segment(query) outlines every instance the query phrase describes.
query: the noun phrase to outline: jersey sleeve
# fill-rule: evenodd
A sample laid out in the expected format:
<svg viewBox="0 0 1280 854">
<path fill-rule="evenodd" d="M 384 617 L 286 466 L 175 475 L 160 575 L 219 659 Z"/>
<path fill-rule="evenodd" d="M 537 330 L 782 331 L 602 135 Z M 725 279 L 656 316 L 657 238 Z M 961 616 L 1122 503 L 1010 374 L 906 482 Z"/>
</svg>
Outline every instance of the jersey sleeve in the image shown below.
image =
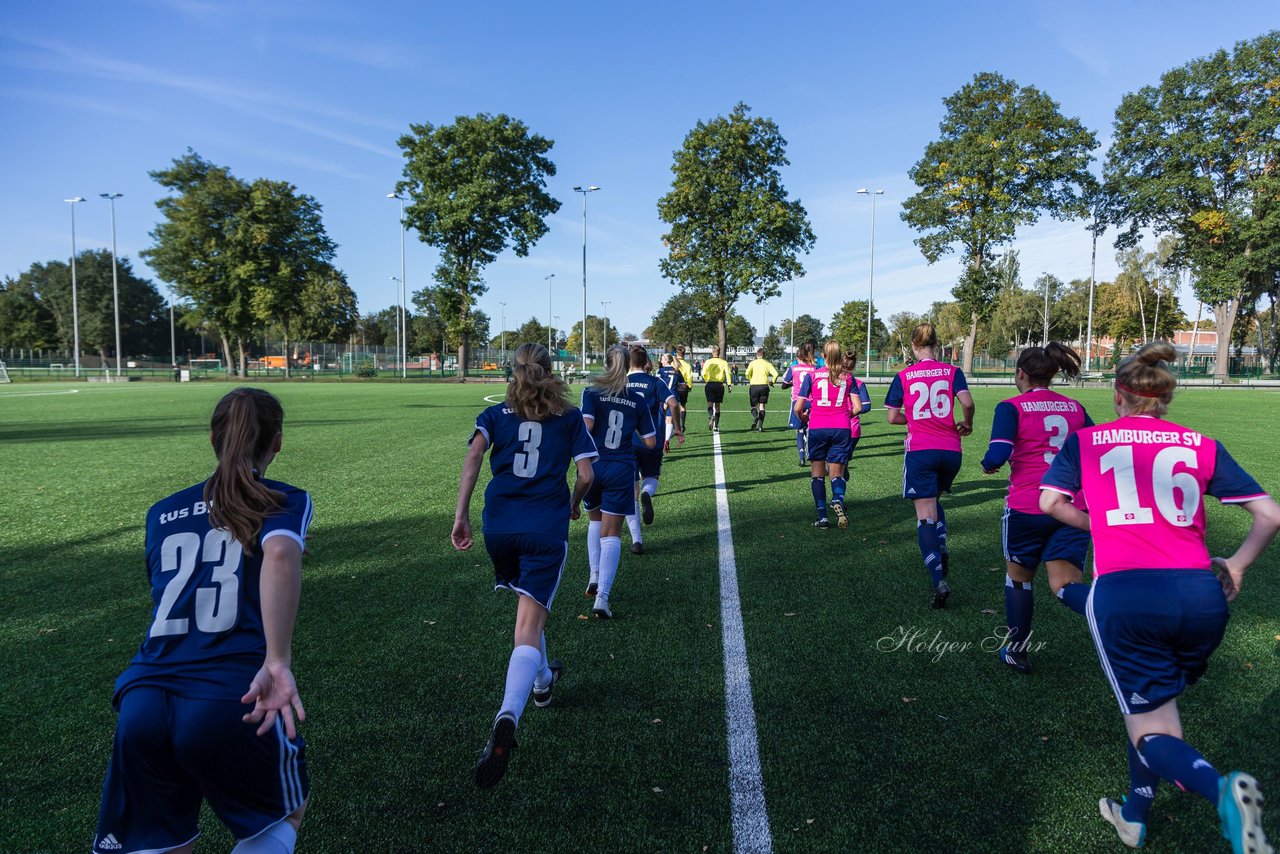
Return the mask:
<svg viewBox="0 0 1280 854">
<path fill-rule="evenodd" d="M 771 362 L 767 366 L 768 383 L 771 384 L 777 380 L 778 376 L 778 372 L 775 366 Z"/>
<path fill-rule="evenodd" d="M 646 407 L 641 410 L 640 415 L 637 421 L 636 433 L 643 439 L 655 436 L 657 431 L 656 425 L 649 409 Z"/>
<path fill-rule="evenodd" d="M 862 404 L 862 411 L 865 412 L 871 409 L 872 405 L 869 391 L 866 385 L 860 381 L 855 380 L 859 397 Z"/>
<path fill-rule="evenodd" d="M 580 407 L 583 418 L 590 417 L 594 421 L 596 416 L 595 403 L 595 395 L 590 394 L 590 387 L 583 390 Z"/>
<path fill-rule="evenodd" d="M 993 471 L 1001 467 L 1011 457 L 1018 428 L 1018 417 L 1016 407 L 1008 401 L 1003 401 L 996 406 L 988 449 L 981 464 L 984 471 Z"/>
<path fill-rule="evenodd" d="M 789 366 L 783 374 L 780 382 L 783 387 L 790 387 L 793 383 L 793 377 L 792 368 Z"/>
<path fill-rule="evenodd" d="M 484 438 L 487 445 L 492 445 L 493 441 L 494 421 L 494 412 L 492 406 L 481 412 L 476 421 L 475 427 L 471 435 L 468 439 L 468 446 L 474 440 L 476 432 L 481 434 Z"/>
<path fill-rule="evenodd" d="M 811 373 L 805 375 L 801 383 L 800 388 L 797 394 L 797 398 L 802 399 L 808 399 L 812 391 Z"/>
<path fill-rule="evenodd" d="M 1080 454 L 1079 433 L 1073 433 L 1067 439 L 1042 479 L 1041 490 L 1047 489 L 1063 493 L 1073 497 L 1081 490 Z"/>
<path fill-rule="evenodd" d="M 264 519 L 259 539 L 261 544 L 275 536 L 287 536 L 305 550 L 306 546 L 305 537 L 312 519 L 313 507 L 309 494 L 302 490 L 293 490 L 285 493 L 286 500 L 284 507 L 277 512 L 269 515 Z"/>
<path fill-rule="evenodd" d="M 900 409 L 904 404 L 902 383 L 900 375 L 896 375 L 891 382 L 890 386 L 885 399 L 885 406 Z"/>
<path fill-rule="evenodd" d="M 663 382 L 659 381 L 655 386 L 655 391 L 659 401 L 660 406 L 665 407 L 670 399 L 675 398 L 676 395 L 671 386 Z"/>
<path fill-rule="evenodd" d="M 1083 427 L 1091 427 L 1096 426 L 1092 419 L 1089 415 L 1087 411 L 1082 408 L 1083 422 Z"/>
<path fill-rule="evenodd" d="M 1269 496 L 1254 478 L 1250 475 L 1238 464 L 1221 443 L 1217 443 L 1215 468 L 1213 476 L 1207 484 L 1206 493 L 1217 498 L 1222 504 L 1243 503 Z"/>
<path fill-rule="evenodd" d="M 596 459 L 599 455 L 598 450 L 591 433 L 587 430 L 584 422 L 579 413 L 571 411 L 569 420 L 570 428 L 570 446 L 572 457 L 575 462 L 584 459 Z"/>
<path fill-rule="evenodd" d="M 968 387 L 966 378 L 962 370 L 957 369 L 953 379 L 953 394 L 957 394 L 962 391 L 968 391 Z"/>
</svg>

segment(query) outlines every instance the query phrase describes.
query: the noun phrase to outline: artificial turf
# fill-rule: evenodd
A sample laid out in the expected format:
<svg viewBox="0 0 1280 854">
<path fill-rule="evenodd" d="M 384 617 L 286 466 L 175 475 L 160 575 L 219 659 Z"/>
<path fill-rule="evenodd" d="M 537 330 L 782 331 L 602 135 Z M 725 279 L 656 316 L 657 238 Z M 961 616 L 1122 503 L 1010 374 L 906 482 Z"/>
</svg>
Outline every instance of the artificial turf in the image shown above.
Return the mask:
<svg viewBox="0 0 1280 854">
<path fill-rule="evenodd" d="M 286 410 L 285 445 L 269 475 L 309 489 L 317 507 L 294 646 L 313 792 L 299 851 L 469 850 L 729 850 L 731 838 L 711 443 L 694 389 L 688 443 L 668 457 L 644 556 L 624 555 L 609 623 L 586 620 L 585 522 L 572 527 L 569 565 L 548 626 L 549 652 L 568 666 L 551 708 L 527 710 L 509 776 L 491 792 L 476 791 L 469 772 L 499 703 L 514 614 L 513 597 L 491 591 L 492 570 L 481 547 L 459 554 L 447 543 L 462 452 L 475 415 L 501 385 L 273 385 Z M 1035 675 L 1010 674 L 982 644 L 1003 619 L 1003 567 L 998 536 L 1005 477 L 984 478 L 977 466 L 994 405 L 1008 390 L 978 389 L 978 423 L 948 513 L 954 594 L 947 612 L 929 611 L 910 505 L 899 496 L 902 433 L 871 412 L 849 481 L 851 529 L 814 530 L 807 479 L 784 423 L 785 394 L 775 392 L 767 433 L 749 433 L 744 395 L 730 395 L 721 432 L 768 811 L 776 850 L 1072 851 L 1119 850 L 1113 832 L 1096 816 L 1097 797 L 1122 795 L 1126 784 L 1122 723 L 1082 622 L 1037 586 Z M 144 633 L 151 612 L 143 561 L 143 516 L 150 503 L 209 474 L 208 416 L 224 384 L 68 388 L 37 384 L 0 388 L 0 650 L 0 851 L 83 851 L 91 841 L 112 732 L 111 686 Z M 1252 569 L 1208 676 L 1181 701 L 1189 737 L 1222 771 L 1241 765 L 1278 792 L 1280 554 L 1272 549 Z M 1269 444 L 1278 398 L 1262 391 L 1186 391 L 1176 399 L 1171 418 L 1220 438 L 1266 488 L 1280 489 L 1280 464 Z M 1157 852 L 1222 848 L 1210 806 L 1164 787 L 1155 804 L 1148 846 Z M 1246 514 L 1209 502 L 1209 539 L 1215 554 L 1233 549 L 1246 529 Z M 228 850 L 232 840 L 207 812 L 199 850 Z M 1091 390 L 1078 395 L 1098 421 L 1109 418 L 1109 395 Z M 933 651 L 896 647 L 901 632 L 915 632 Z"/>
</svg>

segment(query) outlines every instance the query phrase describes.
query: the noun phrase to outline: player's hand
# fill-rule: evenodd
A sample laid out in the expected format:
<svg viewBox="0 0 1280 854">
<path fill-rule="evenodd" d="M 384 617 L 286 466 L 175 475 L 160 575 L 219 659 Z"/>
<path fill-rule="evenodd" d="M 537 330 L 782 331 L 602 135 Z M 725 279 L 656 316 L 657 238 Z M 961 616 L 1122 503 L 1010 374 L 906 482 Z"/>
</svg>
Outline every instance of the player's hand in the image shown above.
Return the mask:
<svg viewBox="0 0 1280 854">
<path fill-rule="evenodd" d="M 283 718 L 286 735 L 291 739 L 296 738 L 295 713 L 298 723 L 306 720 L 305 710 L 297 691 L 295 679 L 288 665 L 282 662 L 268 662 L 262 666 L 251 682 L 249 689 L 241 699 L 242 703 L 254 703 L 254 709 L 241 718 L 248 724 L 259 724 L 256 734 L 261 737 L 274 726 L 278 715 Z"/>
<path fill-rule="evenodd" d="M 993 468 L 989 469 L 983 466 L 983 474 L 988 476 L 996 474 L 999 470 L 999 468 Z"/>
<path fill-rule="evenodd" d="M 304 538 L 303 556 L 311 554 L 310 546 L 310 542 L 313 537 L 311 534 L 307 534 Z"/>
<path fill-rule="evenodd" d="M 468 518 L 456 518 L 451 533 L 451 541 L 455 549 L 464 551 L 470 549 L 472 545 L 472 531 Z"/>
<path fill-rule="evenodd" d="M 956 432 L 962 437 L 969 436 L 973 431 L 972 425 L 967 423 L 963 423 L 956 425 Z"/>
<path fill-rule="evenodd" d="M 1222 584 L 1224 594 L 1228 602 L 1233 602 L 1238 595 L 1243 583 L 1244 571 L 1232 567 L 1228 559 L 1215 556 L 1212 560 L 1212 566 Z"/>
<path fill-rule="evenodd" d="M 579 503 L 575 503 L 571 506 L 570 517 L 570 521 L 577 521 L 581 516 L 581 506 Z"/>
<path fill-rule="evenodd" d="M 678 446 L 682 446 L 685 442 L 685 435 L 683 431 L 676 431 L 675 435 L 677 436 Z"/>
</svg>

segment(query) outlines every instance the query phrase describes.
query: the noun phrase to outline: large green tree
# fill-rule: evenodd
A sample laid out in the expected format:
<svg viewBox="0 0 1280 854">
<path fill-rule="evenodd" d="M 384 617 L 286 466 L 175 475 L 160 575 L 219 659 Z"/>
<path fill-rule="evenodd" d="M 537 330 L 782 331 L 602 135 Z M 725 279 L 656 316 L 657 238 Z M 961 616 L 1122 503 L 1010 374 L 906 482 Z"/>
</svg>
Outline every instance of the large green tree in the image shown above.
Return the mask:
<svg viewBox="0 0 1280 854">
<path fill-rule="evenodd" d="M 31 349 L 56 348 L 60 344 L 54 315 L 42 301 L 33 281 L 21 276 L 17 279 L 6 279 L 0 283 L 0 349 Z"/>
<path fill-rule="evenodd" d="M 837 340 L 846 351 L 851 350 L 861 358 L 867 350 L 867 300 L 853 300 L 845 302 L 832 319 L 830 327 L 831 337 Z M 873 316 L 871 327 L 871 351 L 878 353 L 885 346 L 889 337 L 888 329 L 878 316 Z"/>
<path fill-rule="evenodd" d="M 903 204 L 902 219 L 923 234 L 916 241 L 928 263 L 935 263 L 959 245 L 964 255 L 964 269 L 952 293 L 970 317 L 962 367 L 971 369 L 979 322 L 991 312 L 997 287 L 992 271 L 997 248 L 1013 240 L 1019 227 L 1034 224 L 1043 213 L 1061 219 L 1086 215 L 1094 181 L 1087 169 L 1097 138 L 1076 119 L 1063 116 L 1057 103 L 1033 86 L 1022 86 L 996 73 L 983 72 L 944 101 L 946 111 L 940 126 L 941 136 L 930 144 L 908 174 L 920 190 Z"/>
<path fill-rule="evenodd" d="M 728 115 L 697 124 L 674 155 L 672 189 L 658 201 L 658 215 L 670 230 L 662 237 L 669 254 L 659 262 L 662 274 L 694 297 L 703 313 L 716 319 L 717 339 L 723 351 L 728 343 L 727 319 L 736 302 L 745 295 L 754 295 L 758 303 L 779 295 L 781 283 L 804 274 L 797 254 L 810 251 L 815 239 L 801 201 L 789 199 L 781 177 L 781 168 L 789 164 L 785 156 L 786 142 L 772 119 L 751 116 L 749 106 L 739 102 Z"/>
<path fill-rule="evenodd" d="M 308 273 L 302 287 L 299 299 L 300 311 L 296 318 L 296 334 L 303 340 L 333 343 L 346 343 L 358 328 L 360 320 L 356 295 L 342 272 L 327 263 Z"/>
<path fill-rule="evenodd" d="M 493 116 L 482 113 L 472 116 L 458 116 L 452 125 L 411 124 L 409 133 L 397 140 L 406 160 L 397 192 L 409 198 L 404 218 L 425 243 L 438 249 L 441 259 L 434 275 L 439 289 L 448 293 L 433 299 L 457 344 L 460 381 L 465 378 L 469 340 L 484 340 L 473 320 L 475 299 L 485 292 L 481 271 L 509 247 L 520 257 L 527 256 L 531 246 L 547 232 L 546 218 L 557 211 L 561 204 L 546 192 L 546 178 L 556 175 L 556 167 L 546 156 L 555 143 L 533 132 L 522 122 L 503 114 Z"/>
<path fill-rule="evenodd" d="M 1280 31 L 1273 31 L 1250 41 L 1237 43 L 1231 52 L 1223 50 L 1166 72 L 1157 84 L 1126 95 L 1116 111 L 1114 140 L 1105 165 L 1109 220 L 1126 225 L 1116 244 L 1121 247 L 1136 245 L 1145 231 L 1177 237 L 1175 259 L 1193 271 L 1196 297 L 1212 307 L 1219 334 L 1215 374 L 1226 377 L 1232 329 L 1243 300 L 1251 301 L 1263 291 L 1269 272 L 1280 266 L 1280 70 Z"/>
<path fill-rule="evenodd" d="M 820 346 L 824 338 L 824 325 L 821 320 L 808 314 L 801 314 L 794 319 L 794 329 L 792 320 L 788 317 L 779 323 L 779 332 L 782 338 L 790 347 L 793 342 L 796 347 L 808 340 L 814 341 L 816 346 Z"/>
<path fill-rule="evenodd" d="M 694 294 L 688 291 L 681 291 L 669 298 L 660 308 L 645 333 L 650 341 L 671 344 L 685 344 L 691 348 L 695 346 L 708 346 L 721 340 L 729 347 L 753 345 L 755 330 L 737 311 L 730 310 L 722 327 L 715 315 L 707 311 L 703 302 Z"/>
<path fill-rule="evenodd" d="M 586 350 L 589 355 L 595 353 L 602 353 L 606 343 L 610 346 L 618 344 L 621 339 L 619 331 L 611 322 L 608 326 L 608 340 L 605 342 L 605 318 L 592 314 L 587 315 L 587 331 Z M 582 329 L 582 321 L 578 320 L 570 329 L 565 349 L 572 353 L 579 353 L 583 352 Z"/>
</svg>

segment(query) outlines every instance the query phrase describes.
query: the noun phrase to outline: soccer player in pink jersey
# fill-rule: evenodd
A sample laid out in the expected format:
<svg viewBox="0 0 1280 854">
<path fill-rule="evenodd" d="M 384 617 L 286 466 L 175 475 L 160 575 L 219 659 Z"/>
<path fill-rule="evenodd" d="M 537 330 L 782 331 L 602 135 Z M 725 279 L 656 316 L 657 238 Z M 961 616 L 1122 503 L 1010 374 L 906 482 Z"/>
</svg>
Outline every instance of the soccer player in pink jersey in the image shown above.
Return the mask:
<svg viewBox="0 0 1280 854">
<path fill-rule="evenodd" d="M 792 388 L 792 409 L 789 427 L 797 431 L 796 443 L 800 466 L 806 465 L 807 430 L 805 421 L 795 413 L 795 405 L 799 395 L 799 391 L 805 377 L 816 368 L 814 361 L 815 346 L 813 341 L 805 341 L 797 347 L 796 362 L 787 368 L 780 381 L 781 388 Z"/>
<path fill-rule="evenodd" d="M 1002 544 L 1007 570 L 1005 583 L 1006 643 L 998 652 L 1001 662 L 1021 673 L 1032 671 L 1027 655 L 1034 604 L 1033 583 L 1040 562 L 1047 567 L 1051 590 L 1066 605 L 1083 616 L 1089 587 L 1082 583 L 1082 571 L 1089 544 L 1088 534 L 1040 512 L 1040 480 L 1070 433 L 1094 424 L 1080 403 L 1051 390 L 1050 386 L 1059 371 L 1072 378 L 1079 375 L 1080 358 L 1072 349 L 1053 341 L 1045 347 L 1029 347 L 1019 355 L 1014 382 L 1021 393 L 996 405 L 988 451 L 981 462 L 985 474 L 994 474 L 1008 461 L 1011 469 L 1006 508 L 1002 518 Z"/>
<path fill-rule="evenodd" d="M 933 588 L 931 607 L 944 609 L 951 590 L 945 579 L 949 560 L 946 542 L 945 514 L 939 499 L 943 492 L 949 492 L 961 464 L 961 438 L 971 434 L 975 407 L 963 373 L 957 367 L 936 361 L 937 335 L 932 323 L 917 325 L 912 335 L 912 347 L 916 363 L 902 370 L 893 380 L 885 400 L 888 423 L 907 426 L 903 476 L 903 497 L 914 501 L 917 519 L 918 545 Z M 964 420 L 957 425 L 954 417 L 953 398 L 960 401 Z"/>
<path fill-rule="evenodd" d="M 851 413 L 850 426 L 851 432 L 850 461 L 861 436 L 861 429 L 860 414 L 868 411 L 871 407 L 871 402 L 867 386 L 853 375 L 856 365 L 856 353 L 848 350 L 843 357 L 844 370 L 852 376 L 857 395 L 861 403 L 860 411 Z M 849 466 L 846 465 L 846 473 Z"/>
<path fill-rule="evenodd" d="M 1087 600 L 1086 615 L 1101 663 L 1125 717 L 1131 792 L 1122 805 L 1105 797 L 1099 803 L 1101 813 L 1130 847 L 1142 847 L 1148 814 L 1161 777 L 1216 804 L 1224 833 L 1236 852 L 1270 852 L 1261 824 L 1261 795 L 1255 778 L 1240 771 L 1222 775 L 1184 740 L 1176 698 L 1205 672 L 1209 657 L 1222 640 L 1228 619 L 1228 605 L 1240 591 L 1246 570 L 1280 531 L 1280 508 L 1234 460 L 1220 442 L 1163 419 L 1177 382 L 1165 363 L 1176 357 L 1172 345 L 1155 341 L 1119 363 L 1114 396 L 1117 421 L 1082 429 L 1068 437 L 1042 482 L 1041 509 L 1060 521 L 1091 532 L 1096 577 Z M 1204 494 L 1243 508 L 1253 517 L 1250 531 L 1233 556 L 1211 558 L 1205 543 Z M 1075 494 L 1084 494 L 1088 514 L 1072 503 Z"/>
<path fill-rule="evenodd" d="M 832 491 L 831 507 L 837 518 L 839 529 L 847 528 L 848 520 L 844 505 L 846 482 L 845 471 L 852 449 L 850 422 L 861 410 L 862 404 L 856 393 L 853 376 L 843 368 L 842 349 L 837 341 L 829 339 L 823 347 L 825 367 L 815 369 L 804 377 L 793 407 L 793 416 L 808 423 L 809 456 L 811 469 L 811 487 L 818 515 L 815 527 L 829 528 L 826 512 L 826 478 L 830 475 Z"/>
</svg>

